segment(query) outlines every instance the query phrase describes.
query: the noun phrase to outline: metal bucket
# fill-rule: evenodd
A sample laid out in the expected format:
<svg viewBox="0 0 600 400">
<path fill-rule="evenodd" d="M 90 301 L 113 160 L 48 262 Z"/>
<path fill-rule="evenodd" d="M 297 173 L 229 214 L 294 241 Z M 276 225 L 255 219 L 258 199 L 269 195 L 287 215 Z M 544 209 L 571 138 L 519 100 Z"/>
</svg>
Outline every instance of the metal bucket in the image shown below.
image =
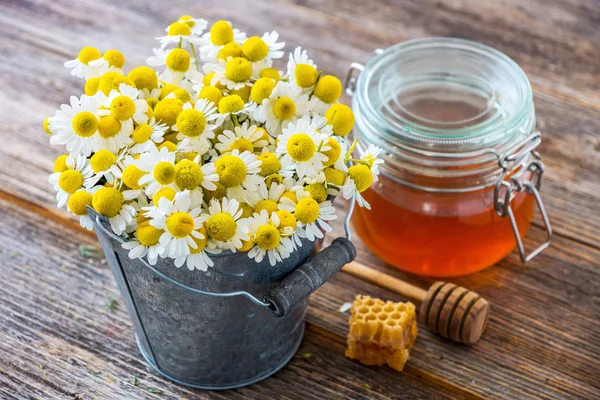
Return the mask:
<svg viewBox="0 0 600 400">
<path fill-rule="evenodd" d="M 120 246 L 127 238 L 115 236 L 106 220 L 93 210 L 88 208 L 94 227 L 127 309 L 133 321 L 138 346 L 146 361 L 162 375 L 175 382 L 192 387 L 204 389 L 231 389 L 251 384 L 266 378 L 280 369 L 293 357 L 303 337 L 308 295 L 319 287 L 344 265 L 355 258 L 355 249 L 348 239 L 338 238 L 327 248 L 309 259 L 316 243 L 304 239 L 302 246 L 283 261 L 271 267 L 266 257 L 260 264 L 250 259 L 246 253 L 224 253 L 211 257 L 216 264 L 206 272 L 190 271 L 185 267 L 176 268 L 171 259 L 159 259 L 157 265 L 151 266 L 145 260 L 128 258 L 128 251 Z"/>
</svg>

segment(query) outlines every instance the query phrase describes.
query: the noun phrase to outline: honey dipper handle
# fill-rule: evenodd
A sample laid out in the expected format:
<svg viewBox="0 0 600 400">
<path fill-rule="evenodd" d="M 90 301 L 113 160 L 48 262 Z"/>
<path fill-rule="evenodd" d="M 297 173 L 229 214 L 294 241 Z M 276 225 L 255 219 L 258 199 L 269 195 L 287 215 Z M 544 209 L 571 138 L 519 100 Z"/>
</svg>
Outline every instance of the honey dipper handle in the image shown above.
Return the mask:
<svg viewBox="0 0 600 400">
<path fill-rule="evenodd" d="M 423 302 L 427 295 L 427 291 L 412 285 L 371 268 L 354 261 L 345 265 L 341 270 L 345 272 L 376 285 L 390 290 L 403 296 L 416 301 L 420 303 Z"/>
</svg>

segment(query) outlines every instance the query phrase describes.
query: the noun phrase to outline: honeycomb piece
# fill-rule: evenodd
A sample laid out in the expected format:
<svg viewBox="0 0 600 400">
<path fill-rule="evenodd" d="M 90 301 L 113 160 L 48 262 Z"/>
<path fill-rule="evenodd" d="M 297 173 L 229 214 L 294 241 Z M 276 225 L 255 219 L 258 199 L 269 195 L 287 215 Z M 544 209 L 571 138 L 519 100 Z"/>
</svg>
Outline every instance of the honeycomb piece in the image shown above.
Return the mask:
<svg viewBox="0 0 600 400">
<path fill-rule="evenodd" d="M 350 326 L 348 337 L 348 348 L 345 353 L 347 357 L 358 360 L 367 365 L 382 365 L 386 364 L 395 369 L 401 371 L 409 357 L 409 351 L 413 346 L 417 336 L 417 331 L 415 307 L 412 303 L 396 303 L 389 301 L 385 302 L 368 296 L 357 296 L 351 308 Z"/>
</svg>

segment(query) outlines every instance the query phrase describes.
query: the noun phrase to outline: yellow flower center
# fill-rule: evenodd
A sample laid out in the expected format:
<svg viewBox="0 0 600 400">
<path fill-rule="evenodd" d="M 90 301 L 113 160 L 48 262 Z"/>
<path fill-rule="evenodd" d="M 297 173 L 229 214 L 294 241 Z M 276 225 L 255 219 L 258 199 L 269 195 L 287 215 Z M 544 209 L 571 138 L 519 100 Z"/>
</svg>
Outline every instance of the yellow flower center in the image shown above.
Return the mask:
<svg viewBox="0 0 600 400">
<path fill-rule="evenodd" d="M 244 109 L 244 102 L 239 95 L 231 95 L 222 98 L 219 102 L 218 108 L 220 114 L 236 113 Z"/>
<path fill-rule="evenodd" d="M 197 254 L 201 252 L 205 248 L 207 243 L 208 237 L 206 230 L 204 227 L 203 227 L 198 230 L 204 237 L 203 239 L 195 238 L 197 237 L 193 236 L 192 237 L 197 246 L 195 249 L 191 247 L 189 249 L 191 254 Z"/>
<path fill-rule="evenodd" d="M 278 203 L 274 201 L 269 199 L 265 199 L 260 201 L 255 205 L 255 210 L 258 214 L 259 213 L 263 210 L 267 211 L 269 215 L 274 212 L 278 210 Z"/>
<path fill-rule="evenodd" d="M 298 64 L 296 67 L 294 72 L 295 74 L 296 83 L 299 87 L 306 88 L 310 87 L 314 85 L 317 79 L 318 75 L 316 68 L 310 65 L 306 64 Z"/>
<path fill-rule="evenodd" d="M 150 139 L 153 132 L 153 128 L 150 125 L 146 124 L 142 124 L 135 128 L 135 129 L 132 134 L 132 136 L 136 143 L 144 143 Z"/>
<path fill-rule="evenodd" d="M 166 59 L 166 66 L 171 70 L 177 72 L 184 72 L 188 71 L 190 65 L 191 59 L 190 55 L 185 49 L 175 48 L 170 51 Z"/>
<path fill-rule="evenodd" d="M 341 82 L 337 77 L 329 75 L 325 75 L 320 78 L 316 84 L 314 91 L 314 95 L 318 98 L 324 102 L 328 104 L 332 104 L 338 100 L 342 93 L 342 86 Z"/>
<path fill-rule="evenodd" d="M 165 124 L 169 126 L 175 125 L 179 114 L 183 108 L 183 102 L 176 98 L 165 98 L 158 103 L 154 108 L 155 116 L 156 120 Z"/>
<path fill-rule="evenodd" d="M 152 201 L 153 199 L 153 204 L 157 207 L 160 200 L 160 199 L 165 198 L 170 201 L 173 201 L 176 194 L 175 190 L 169 187 L 165 187 L 156 192 L 153 196 Z"/>
<path fill-rule="evenodd" d="M 99 84 L 100 80 L 100 77 L 94 77 L 87 80 L 84 86 L 84 92 L 87 96 L 91 96 L 95 95 L 98 91 Z"/>
<path fill-rule="evenodd" d="M 276 211 L 276 215 L 277 215 L 280 221 L 280 228 L 285 228 L 289 227 L 293 229 L 295 232 L 297 223 L 296 217 L 289 211 L 285 210 L 278 210 L 280 211 Z"/>
<path fill-rule="evenodd" d="M 87 46 L 83 48 L 82 48 L 78 55 L 78 57 L 79 61 L 86 65 L 91 61 L 101 58 L 101 52 L 96 48 Z"/>
<path fill-rule="evenodd" d="M 369 154 L 365 156 L 362 159 L 367 165 L 370 168 L 372 168 L 376 160 L 376 159 L 373 155 Z"/>
<path fill-rule="evenodd" d="M 222 155 L 215 163 L 215 168 L 221 182 L 225 188 L 239 187 L 246 178 L 247 172 L 247 168 L 244 162 L 238 156 L 230 155 Z"/>
<path fill-rule="evenodd" d="M 105 149 L 101 149 L 93 155 L 90 159 L 90 165 L 95 173 L 99 173 L 99 172 L 108 170 L 116 161 L 116 156 L 110 151 Z"/>
<path fill-rule="evenodd" d="M 315 222 L 318 218 L 320 209 L 317 201 L 312 198 L 308 197 L 300 200 L 297 204 L 294 211 L 295 216 L 297 220 L 305 224 L 309 224 Z"/>
<path fill-rule="evenodd" d="M 255 239 L 255 243 L 261 248 L 265 250 L 271 250 L 277 247 L 280 243 L 281 237 L 278 229 L 273 226 L 269 224 L 265 224 L 258 228 Z"/>
<path fill-rule="evenodd" d="M 221 90 L 214 86 L 204 86 L 200 91 L 198 95 L 199 100 L 200 99 L 205 99 L 214 103 L 215 105 L 218 104 L 222 97 L 222 95 Z"/>
<path fill-rule="evenodd" d="M 54 166 L 53 168 L 54 172 L 63 172 L 67 170 L 68 168 L 66 164 L 66 161 L 68 156 L 66 155 L 60 155 L 55 161 Z"/>
<path fill-rule="evenodd" d="M 293 201 L 295 203 L 299 202 L 298 201 L 297 197 L 296 192 L 292 191 L 285 191 L 282 195 L 281 197 L 284 198 L 284 197 L 289 199 Z"/>
<path fill-rule="evenodd" d="M 265 182 L 268 188 L 270 188 L 273 183 L 280 184 L 282 184 L 284 179 L 282 175 L 278 174 L 272 174 L 268 176 L 267 176 L 265 180 Z"/>
<path fill-rule="evenodd" d="M 157 105 L 159 101 L 157 98 L 150 97 L 145 99 L 149 110 L 154 110 L 155 106 Z"/>
<path fill-rule="evenodd" d="M 79 136 L 85 138 L 92 136 L 97 131 L 98 127 L 98 119 L 95 114 L 87 111 L 83 111 L 75 115 L 72 121 L 72 127 L 75 133 Z"/>
<path fill-rule="evenodd" d="M 185 238 L 193 231 L 195 224 L 193 217 L 189 213 L 183 212 L 175 212 L 167 218 L 166 222 L 166 226 L 169 232 L 173 237 L 178 238 Z"/>
<path fill-rule="evenodd" d="M 211 83 L 213 78 L 215 74 L 216 73 L 212 72 L 210 73 L 205 75 L 203 79 L 203 84 L 206 86 L 211 86 Z M 220 83 L 216 83 L 214 86 L 221 90 L 225 89 L 225 86 L 221 85 Z"/>
<path fill-rule="evenodd" d="M 191 97 L 187 90 L 180 88 L 173 90 L 173 94 L 177 99 L 181 100 L 184 104 L 191 101 Z"/>
<path fill-rule="evenodd" d="M 322 151 L 323 154 L 327 156 L 327 160 L 322 164 L 327 167 L 333 165 L 339 158 L 341 154 L 341 147 L 337 140 L 333 138 L 329 138 L 326 144 L 330 149 L 326 151 Z"/>
<path fill-rule="evenodd" d="M 328 122 L 332 127 L 334 134 L 341 136 L 346 136 L 352 129 L 354 125 L 354 116 L 351 108 L 343 104 L 335 104 L 329 108 L 325 115 Z"/>
<path fill-rule="evenodd" d="M 213 239 L 219 241 L 229 241 L 235 236 L 237 225 L 232 215 L 227 213 L 221 212 L 212 216 L 207 220 L 206 225 L 206 229 L 209 236 Z"/>
<path fill-rule="evenodd" d="M 82 190 L 75 193 L 69 197 L 68 202 L 68 208 L 73 214 L 81 216 L 83 215 L 87 215 L 87 211 L 86 206 L 92 206 L 92 195 L 87 192 Z"/>
<path fill-rule="evenodd" d="M 307 161 L 311 159 L 316 151 L 316 147 L 314 143 L 312 138 L 308 135 L 303 133 L 298 133 L 291 136 L 288 141 L 286 148 L 290 156 L 294 161 L 301 162 Z"/>
<path fill-rule="evenodd" d="M 144 216 L 144 214 L 143 212 L 139 212 L 136 217 L 136 219 L 138 223 L 138 225 L 141 225 L 145 223 L 150 221 L 151 218 L 149 217 Z"/>
<path fill-rule="evenodd" d="M 218 58 L 221 59 L 226 60 L 230 57 L 242 57 L 243 53 L 242 50 L 242 46 L 235 42 L 232 42 L 225 44 L 218 54 Z"/>
<path fill-rule="evenodd" d="M 162 148 L 166 148 L 169 152 L 176 152 L 177 148 L 177 145 L 174 143 L 170 141 L 164 141 L 158 148 L 160 151 Z"/>
<path fill-rule="evenodd" d="M 276 117 L 280 120 L 284 120 L 292 118 L 296 112 L 296 105 L 293 100 L 289 97 L 284 96 L 277 99 L 273 104 L 273 112 Z"/>
<path fill-rule="evenodd" d="M 321 203 L 327 200 L 327 195 L 328 197 L 327 191 L 324 185 L 320 183 L 315 183 L 305 186 L 304 190 L 308 192 L 311 196 L 317 203 Z"/>
<path fill-rule="evenodd" d="M 164 231 L 153 226 L 146 222 L 142 224 L 137 228 L 136 232 L 136 236 L 141 245 L 148 247 L 154 246 L 158 243 L 160 238 Z"/>
<path fill-rule="evenodd" d="M 169 25 L 168 30 L 168 35 L 171 36 L 187 36 L 191 35 L 191 29 L 190 25 L 184 22 L 179 22 L 179 21 Z"/>
<path fill-rule="evenodd" d="M 98 89 L 106 95 L 109 95 L 112 90 L 119 90 L 120 83 L 124 83 L 130 86 L 135 87 L 134 83 L 128 78 L 122 74 L 114 71 L 110 71 L 103 74 L 100 78 L 98 85 Z"/>
<path fill-rule="evenodd" d="M 266 130 L 262 128 L 257 128 L 255 132 L 255 137 L 257 132 L 260 134 L 260 139 L 258 140 L 263 140 L 267 142 L 270 142 L 270 137 Z"/>
<path fill-rule="evenodd" d="M 174 165 L 166 161 L 161 161 L 156 164 L 153 170 L 153 175 L 155 179 L 159 184 L 164 185 L 168 185 L 172 183 L 175 179 L 176 174 Z"/>
<path fill-rule="evenodd" d="M 121 192 L 115 188 L 109 187 L 104 187 L 95 192 L 92 198 L 92 204 L 94 209 L 99 213 L 110 218 L 118 215 L 122 208 L 123 204 L 123 196 Z"/>
<path fill-rule="evenodd" d="M 132 117 L 136 111 L 136 107 L 134 101 L 130 97 L 121 95 L 115 98 L 111 103 L 110 107 L 111 115 L 117 119 L 121 121 L 126 120 Z"/>
<path fill-rule="evenodd" d="M 370 187 L 373 182 L 373 178 L 371 170 L 365 165 L 360 164 L 352 166 L 348 170 L 348 174 L 354 181 L 358 191 L 363 192 Z"/>
<path fill-rule="evenodd" d="M 325 176 L 327 182 L 338 186 L 342 186 L 344 183 L 345 177 L 344 173 L 340 171 L 333 168 L 325 168 L 324 171 Z"/>
<path fill-rule="evenodd" d="M 198 154 L 197 152 L 192 152 L 194 151 L 190 152 L 183 153 L 183 158 L 188 160 L 193 161 L 195 159 Z"/>
<path fill-rule="evenodd" d="M 179 22 L 183 22 L 187 23 L 190 27 L 194 27 L 195 25 L 195 21 L 194 21 L 192 16 L 188 15 L 182 15 L 178 20 Z"/>
<path fill-rule="evenodd" d="M 273 174 L 277 172 L 281 169 L 281 163 L 279 159 L 275 153 L 269 152 L 265 152 L 256 157 L 262 162 L 260 167 L 261 171 L 258 173 L 262 176 L 267 176 Z"/>
<path fill-rule="evenodd" d="M 234 40 L 234 32 L 232 27 L 227 21 L 221 20 L 216 22 L 215 22 L 210 31 L 210 39 L 213 44 L 218 46 L 226 44 Z"/>
<path fill-rule="evenodd" d="M 173 84 L 163 84 L 163 85 L 160 90 L 160 97 L 159 95 L 160 100 L 164 99 L 172 92 L 176 89 L 178 88 L 178 86 Z"/>
<path fill-rule="evenodd" d="M 250 250 L 254 245 L 255 243 L 253 239 L 253 238 L 250 239 L 244 242 L 242 239 L 242 245 L 240 248 L 236 249 L 241 252 L 246 252 Z"/>
<path fill-rule="evenodd" d="M 264 77 L 257 80 L 251 88 L 250 99 L 256 103 L 260 104 L 264 99 L 268 98 L 271 94 L 277 83 L 271 78 L 267 77 Z"/>
<path fill-rule="evenodd" d="M 142 176 L 146 175 L 146 172 L 142 171 L 136 165 L 132 164 L 124 168 L 122 175 L 122 181 L 128 188 L 133 189 L 140 189 L 139 180 Z"/>
<path fill-rule="evenodd" d="M 281 78 L 281 76 L 278 70 L 274 68 L 265 68 L 261 70 L 259 74 L 260 78 L 267 77 L 274 79 L 275 81 L 279 81 Z"/>
<path fill-rule="evenodd" d="M 137 89 L 141 90 L 145 88 L 150 91 L 154 89 L 158 88 L 158 78 L 156 72 L 151 68 L 147 66 L 140 66 L 131 70 L 127 76 L 133 83 Z"/>
<path fill-rule="evenodd" d="M 249 60 L 253 62 L 259 61 L 265 58 L 268 54 L 269 48 L 262 38 L 254 36 L 247 39 L 242 46 L 242 50 L 245 57 Z"/>
<path fill-rule="evenodd" d="M 201 184 L 204 177 L 203 171 L 199 165 L 192 161 L 185 159 L 180 160 L 175 167 L 176 174 L 175 181 L 179 188 L 183 190 L 191 190 L 197 188 Z"/>
<path fill-rule="evenodd" d="M 188 109 L 182 111 L 178 116 L 176 120 L 176 124 L 179 131 L 184 135 L 190 137 L 197 137 L 201 135 L 204 131 L 206 127 L 206 118 L 202 112 L 198 110 L 194 109 Z"/>
<path fill-rule="evenodd" d="M 252 74 L 252 66 L 250 62 L 246 59 L 241 57 L 235 57 L 230 60 L 226 65 L 225 76 L 230 80 L 234 82 L 243 82 L 247 81 L 251 78 Z"/>
<path fill-rule="evenodd" d="M 254 208 L 247 203 L 245 202 L 240 202 L 240 208 L 242 211 L 241 219 L 242 218 L 247 218 L 252 216 L 254 212 Z"/>
<path fill-rule="evenodd" d="M 119 133 L 121 129 L 121 124 L 118 119 L 111 115 L 102 116 L 98 122 L 98 132 L 101 137 L 105 138 L 109 138 L 113 137 Z"/>
<path fill-rule="evenodd" d="M 245 151 L 248 151 L 252 153 L 254 152 L 254 148 L 253 144 L 249 139 L 243 138 L 236 138 L 238 139 L 234 140 L 230 147 L 230 151 L 231 150 L 237 149 L 241 153 Z"/>
<path fill-rule="evenodd" d="M 219 182 L 214 182 L 216 189 L 211 191 L 212 190 L 207 190 L 205 191 L 208 201 L 215 199 L 219 200 L 223 198 L 224 197 L 226 193 L 226 189 L 224 185 Z"/>
<path fill-rule="evenodd" d="M 108 50 L 104 53 L 103 57 L 107 62 L 108 60 L 109 65 L 120 69 L 124 66 L 125 62 L 125 58 L 121 52 L 117 50 L 111 49 L 112 50 Z"/>
</svg>

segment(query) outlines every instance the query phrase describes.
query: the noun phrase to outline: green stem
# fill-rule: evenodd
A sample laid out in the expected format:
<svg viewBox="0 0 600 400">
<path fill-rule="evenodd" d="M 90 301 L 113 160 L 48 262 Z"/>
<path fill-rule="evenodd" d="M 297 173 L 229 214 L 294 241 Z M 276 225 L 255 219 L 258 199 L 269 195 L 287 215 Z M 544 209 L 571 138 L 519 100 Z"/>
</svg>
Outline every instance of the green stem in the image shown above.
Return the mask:
<svg viewBox="0 0 600 400">
<path fill-rule="evenodd" d="M 178 43 L 178 48 L 181 48 L 182 46 L 182 39 L 180 36 L 179 45 Z"/>
<path fill-rule="evenodd" d="M 344 159 L 344 161 L 345 163 L 349 161 L 350 161 L 351 154 L 352 154 L 354 150 L 358 143 L 358 140 L 355 139 L 352 144 Z"/>
<path fill-rule="evenodd" d="M 237 115 L 232 113 L 231 115 L 233 123 L 236 125 L 234 126 L 240 126 L 237 116 Z"/>
<path fill-rule="evenodd" d="M 193 44 L 194 43 L 190 43 L 191 49 L 193 54 L 196 67 L 198 72 L 199 72 L 200 68 L 199 69 L 198 59 L 198 55 L 196 53 L 195 48 Z"/>
</svg>

